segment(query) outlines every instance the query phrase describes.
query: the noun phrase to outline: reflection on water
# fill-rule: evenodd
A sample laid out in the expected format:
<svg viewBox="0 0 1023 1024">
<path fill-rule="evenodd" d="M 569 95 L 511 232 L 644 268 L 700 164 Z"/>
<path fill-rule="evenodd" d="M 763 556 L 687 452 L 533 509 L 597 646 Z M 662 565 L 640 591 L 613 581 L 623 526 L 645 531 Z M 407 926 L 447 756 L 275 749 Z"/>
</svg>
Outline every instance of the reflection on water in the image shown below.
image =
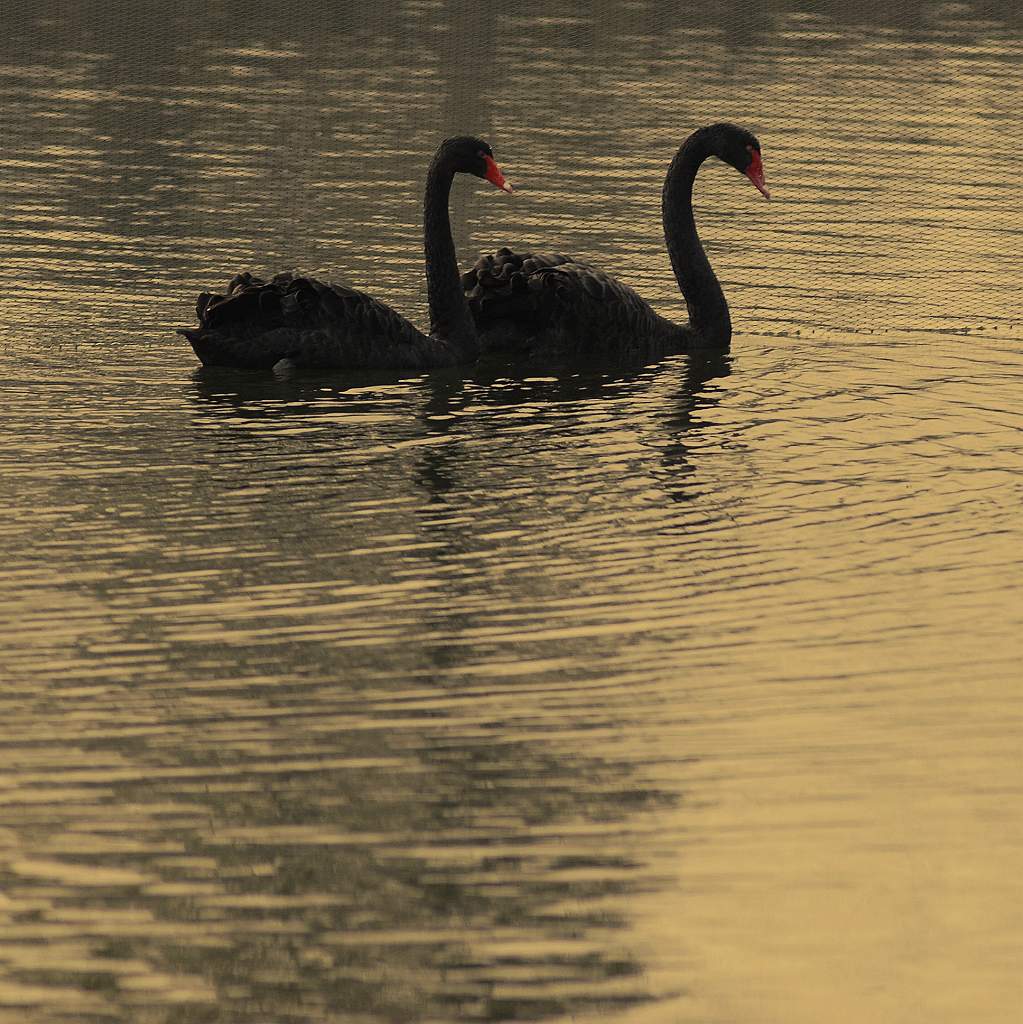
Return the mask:
<svg viewBox="0 0 1023 1024">
<path fill-rule="evenodd" d="M 0 799 L 0 1021 L 264 1022 L 566 1019 L 641 1022 L 1014 1020 L 1019 1006 L 1020 708 L 1020 296 L 1010 259 L 1022 230 L 1011 195 L 1018 177 L 1019 11 L 1012 3 L 792 3 L 477 5 L 327 3 L 284 17 L 276 6 L 44 3 L 8 30 L 0 75 L 1 163 L 0 643 L 4 731 Z M 764 204 L 726 168 L 707 166 L 696 187 L 699 225 L 733 306 L 733 353 L 646 367 L 485 365 L 412 378 L 281 376 L 202 371 L 172 329 L 189 321 L 193 294 L 243 268 L 326 267 L 425 322 L 418 203 L 425 161 L 441 135 L 470 130 L 488 136 L 521 195 L 504 203 L 461 181 L 452 204 L 461 258 L 508 241 L 589 255 L 680 316 L 658 223 L 659 190 L 669 156 L 691 126 L 727 117 L 758 131 L 776 203 Z"/>
</svg>

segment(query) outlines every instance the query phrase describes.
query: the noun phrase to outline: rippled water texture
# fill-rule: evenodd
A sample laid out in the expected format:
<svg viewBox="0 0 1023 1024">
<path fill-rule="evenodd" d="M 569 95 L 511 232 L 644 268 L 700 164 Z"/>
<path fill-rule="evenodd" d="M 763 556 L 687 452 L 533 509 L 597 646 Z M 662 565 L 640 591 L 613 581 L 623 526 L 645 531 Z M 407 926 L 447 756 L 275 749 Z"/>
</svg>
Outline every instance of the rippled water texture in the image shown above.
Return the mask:
<svg viewBox="0 0 1023 1024">
<path fill-rule="evenodd" d="M 1020 273 L 1021 24 L 1017 4 L 745 3 L 373 4 L 41 3 L 6 19 L 0 97 L 0 652 L 0 1022 L 196 1024 L 545 1020 L 659 1024 L 1010 1023 L 1023 1003 L 1020 690 L 1023 307 Z M 659 234 L 659 190 L 667 160 L 690 128 L 725 117 L 751 126 L 762 139 L 772 204 L 724 165 L 706 166 L 697 184 L 698 222 L 732 303 L 736 332 L 731 356 L 642 367 L 453 371 L 399 380 L 202 373 L 174 327 L 189 324 L 194 293 L 245 268 L 327 268 L 424 321 L 419 202 L 424 167 L 439 137 L 466 129 L 488 136 L 518 195 L 459 181 L 453 206 L 461 257 L 510 241 L 587 255 L 638 287 L 669 315 L 684 315 Z"/>
</svg>

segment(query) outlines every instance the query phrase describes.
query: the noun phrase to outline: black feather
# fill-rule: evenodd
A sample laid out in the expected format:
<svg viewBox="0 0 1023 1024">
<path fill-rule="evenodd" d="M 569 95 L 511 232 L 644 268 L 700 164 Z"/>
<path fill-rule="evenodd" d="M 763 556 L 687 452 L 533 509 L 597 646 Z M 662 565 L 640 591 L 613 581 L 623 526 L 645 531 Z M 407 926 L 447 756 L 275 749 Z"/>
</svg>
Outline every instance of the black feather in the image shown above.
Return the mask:
<svg viewBox="0 0 1023 1024">
<path fill-rule="evenodd" d="M 667 335 L 677 336 L 679 328 L 660 317 L 634 290 L 589 264 L 558 253 L 515 253 L 504 247 L 493 254 L 482 257 L 466 277 L 466 296 L 485 349 L 502 349 L 510 345 L 554 353 L 638 350 L 639 356 L 652 349 Z"/>
<path fill-rule="evenodd" d="M 446 340 L 424 335 L 387 305 L 355 289 L 291 273 L 280 273 L 267 282 L 246 272 L 231 280 L 226 295 L 203 293 L 196 304 L 200 330 L 184 332 L 203 364 L 267 369 L 286 357 L 299 366 L 322 368 L 404 368 L 425 369 L 459 362 L 459 353 Z"/>
</svg>

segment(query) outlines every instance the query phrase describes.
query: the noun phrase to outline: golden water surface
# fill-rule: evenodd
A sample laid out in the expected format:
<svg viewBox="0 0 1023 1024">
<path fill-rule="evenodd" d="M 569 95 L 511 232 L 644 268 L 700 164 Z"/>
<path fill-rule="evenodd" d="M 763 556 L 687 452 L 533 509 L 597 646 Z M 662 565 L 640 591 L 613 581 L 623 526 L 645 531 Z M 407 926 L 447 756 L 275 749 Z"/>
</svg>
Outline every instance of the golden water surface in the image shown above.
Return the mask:
<svg viewBox="0 0 1023 1024">
<path fill-rule="evenodd" d="M 764 3 L 266 3 L 42 1 L 4 19 L 0 112 L 0 1023 L 289 1024 L 539 1020 L 671 1024 L 1016 1022 L 1023 1002 L 1023 768 L 1020 689 L 1023 615 L 1023 291 L 1020 273 L 1023 50 L 1018 4 L 768 0 Z M 456 371 L 381 380 L 201 372 L 183 338 L 195 293 L 243 269 L 320 268 L 371 291 L 425 324 L 419 205 L 425 164 L 441 136 L 467 130 L 487 136 L 518 195 L 459 180 L 452 205 L 462 260 L 508 241 L 585 255 L 633 284 L 669 316 L 685 315 L 660 238 L 659 190 L 668 159 L 692 127 L 727 117 L 760 135 L 773 203 L 724 165 L 706 165 L 697 183 L 697 220 L 733 307 L 732 355 L 642 367 Z"/>
</svg>

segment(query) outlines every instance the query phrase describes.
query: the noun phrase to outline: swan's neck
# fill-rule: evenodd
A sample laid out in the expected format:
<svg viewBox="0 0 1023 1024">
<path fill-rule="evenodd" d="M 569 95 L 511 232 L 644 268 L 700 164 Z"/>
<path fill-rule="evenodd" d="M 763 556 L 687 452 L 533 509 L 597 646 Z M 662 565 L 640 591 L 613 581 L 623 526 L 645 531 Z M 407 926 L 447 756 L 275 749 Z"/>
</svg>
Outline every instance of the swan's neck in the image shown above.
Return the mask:
<svg viewBox="0 0 1023 1024">
<path fill-rule="evenodd" d="M 478 336 L 463 291 L 450 224 L 449 200 L 454 171 L 448 162 L 439 154 L 432 163 L 428 172 L 424 202 L 424 232 L 428 297 L 430 312 L 430 335 L 443 339 L 458 347 L 466 360 L 475 359 L 479 353 Z"/>
<path fill-rule="evenodd" d="M 731 335 L 730 315 L 722 289 L 706 255 L 696 229 L 692 207 L 692 188 L 698 170 L 703 161 L 712 154 L 708 137 L 701 131 L 696 131 L 678 150 L 668 170 L 662 197 L 662 212 L 665 237 L 675 275 L 688 307 L 690 325 L 704 343 L 728 347 Z"/>
</svg>

